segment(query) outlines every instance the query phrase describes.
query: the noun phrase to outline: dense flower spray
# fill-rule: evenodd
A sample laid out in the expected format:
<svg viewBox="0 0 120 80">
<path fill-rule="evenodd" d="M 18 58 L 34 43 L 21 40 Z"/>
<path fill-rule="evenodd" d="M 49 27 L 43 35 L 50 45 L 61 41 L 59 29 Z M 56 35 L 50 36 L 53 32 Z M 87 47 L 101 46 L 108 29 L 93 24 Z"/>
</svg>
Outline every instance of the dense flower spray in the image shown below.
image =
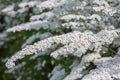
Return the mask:
<svg viewBox="0 0 120 80">
<path fill-rule="evenodd" d="M 37 65 L 34 66 L 34 69 L 40 70 L 44 67 L 47 62 L 46 60 L 41 60 L 41 56 L 49 56 L 51 59 L 50 64 L 53 65 L 53 70 L 50 71 L 47 76 L 51 80 L 74 80 L 78 79 L 83 80 L 112 80 L 116 79 L 119 80 L 120 78 L 120 48 L 116 51 L 113 50 L 113 47 L 119 46 L 120 41 L 119 38 L 120 30 L 118 26 L 119 25 L 115 25 L 120 22 L 120 0 L 104 0 L 106 1 L 100 0 L 43 0 L 37 1 L 30 1 L 26 2 L 24 1 L 18 4 L 18 9 L 14 9 L 16 5 L 12 5 L 7 7 L 2 10 L 2 13 L 4 13 L 12 18 L 18 16 L 20 16 L 24 23 L 17 25 L 14 26 L 7 29 L 7 33 L 16 32 L 26 31 L 30 31 L 34 30 L 37 32 L 32 35 L 23 43 L 21 47 L 22 49 L 16 53 L 8 59 L 7 58 L 6 67 L 10 69 L 6 72 L 14 73 L 15 70 L 24 66 L 28 62 L 23 62 L 17 65 L 16 66 L 16 61 L 20 60 L 24 58 L 28 55 L 33 55 L 28 59 L 30 60 L 34 60 L 38 61 Z M 64 58 L 70 60 L 72 59 L 72 62 L 68 61 L 69 65 L 65 66 L 67 64 L 60 63 L 56 61 L 62 59 L 65 63 Z M 26 12 L 30 12 L 29 15 L 29 21 L 25 22 L 24 22 L 25 18 L 24 16 L 29 14 Z M 22 79 L 23 72 L 21 72 L 17 78 Z M 105 54 L 114 54 L 114 56 L 108 56 Z M 35 39 L 39 39 L 40 40 L 34 43 Z M 13 20 L 14 24 L 19 24 L 17 23 Z M 112 48 L 107 46 L 111 46 L 112 44 Z M 34 80 L 32 77 L 29 78 Z M 74 58 L 71 58 L 71 56 L 74 57 Z"/>
</svg>

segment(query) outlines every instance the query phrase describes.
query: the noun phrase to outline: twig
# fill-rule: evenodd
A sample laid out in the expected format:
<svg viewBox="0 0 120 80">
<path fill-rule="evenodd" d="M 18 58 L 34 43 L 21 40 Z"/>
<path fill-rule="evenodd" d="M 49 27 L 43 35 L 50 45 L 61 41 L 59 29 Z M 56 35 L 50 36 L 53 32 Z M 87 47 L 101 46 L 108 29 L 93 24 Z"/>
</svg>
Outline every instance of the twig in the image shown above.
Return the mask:
<svg viewBox="0 0 120 80">
<path fill-rule="evenodd" d="M 116 54 L 116 51 L 115 51 L 109 47 L 104 45 L 101 46 L 108 48 L 112 53 Z"/>
</svg>

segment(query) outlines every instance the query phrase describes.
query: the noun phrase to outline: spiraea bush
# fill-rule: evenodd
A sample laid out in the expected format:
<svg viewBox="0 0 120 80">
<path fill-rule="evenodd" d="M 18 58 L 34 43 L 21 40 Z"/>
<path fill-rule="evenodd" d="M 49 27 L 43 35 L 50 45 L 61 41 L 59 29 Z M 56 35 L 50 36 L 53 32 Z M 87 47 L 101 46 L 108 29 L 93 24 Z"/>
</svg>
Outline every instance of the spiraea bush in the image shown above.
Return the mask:
<svg viewBox="0 0 120 80">
<path fill-rule="evenodd" d="M 6 24 L 3 24 L 7 27 L 5 33 L 7 37 L 8 41 L 13 40 L 13 45 L 9 46 L 10 55 L 13 51 L 15 53 L 9 57 L 6 57 L 3 61 L 8 69 L 6 69 L 5 73 L 13 74 L 15 79 L 20 80 L 120 80 L 120 47 L 119 49 L 120 43 L 120 0 L 64 0 L 37 0 L 33 1 L 24 1 L 13 4 L 6 7 L 1 10 L 1 14 L 4 14 L 6 18 L 5 20 Z"/>
</svg>

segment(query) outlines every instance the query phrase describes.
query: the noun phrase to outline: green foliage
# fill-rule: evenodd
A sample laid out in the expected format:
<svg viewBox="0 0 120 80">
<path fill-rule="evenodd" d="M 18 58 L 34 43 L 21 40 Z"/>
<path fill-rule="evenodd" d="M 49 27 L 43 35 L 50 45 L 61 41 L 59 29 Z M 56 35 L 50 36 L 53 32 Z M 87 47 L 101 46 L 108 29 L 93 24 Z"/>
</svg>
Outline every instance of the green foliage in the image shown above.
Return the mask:
<svg viewBox="0 0 120 80">
<path fill-rule="evenodd" d="M 0 4 L 2 4 L 7 5 L 12 4 L 16 2 L 20 2 L 22 0 L 0 0 Z"/>
</svg>

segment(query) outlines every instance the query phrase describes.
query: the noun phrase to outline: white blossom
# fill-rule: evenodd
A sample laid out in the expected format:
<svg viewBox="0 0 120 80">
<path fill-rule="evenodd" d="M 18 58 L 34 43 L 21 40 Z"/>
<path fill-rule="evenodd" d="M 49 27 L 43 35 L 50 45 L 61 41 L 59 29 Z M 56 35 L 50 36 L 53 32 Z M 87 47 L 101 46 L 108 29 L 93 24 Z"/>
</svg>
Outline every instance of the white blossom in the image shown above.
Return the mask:
<svg viewBox="0 0 120 80">
<path fill-rule="evenodd" d="M 114 26 L 115 21 L 119 20 L 116 14 L 119 14 L 120 11 L 116 9 L 120 8 L 119 7 L 119 5 L 116 5 L 116 7 L 110 6 L 111 4 L 110 5 L 107 1 L 97 0 L 84 1 L 72 0 L 68 1 L 62 0 L 48 0 L 50 1 L 45 1 L 41 2 L 37 1 L 23 2 L 18 5 L 21 7 L 21 8 L 16 11 L 13 10 L 13 9 L 9 12 L 8 13 L 4 12 L 4 8 L 2 11 L 10 16 L 16 16 L 18 12 L 19 13 L 23 13 L 27 11 L 32 7 L 34 14 L 38 14 L 30 17 L 31 22 L 25 24 L 19 25 L 7 30 L 9 32 L 13 32 L 25 30 L 30 30 L 32 29 L 37 30 L 42 28 L 44 29 L 48 29 L 60 31 L 58 29 L 59 26 L 61 29 L 61 22 L 63 27 L 72 28 L 70 29 L 75 30 L 77 29 L 81 31 L 85 30 L 86 29 L 82 26 L 85 26 L 85 23 L 89 28 L 90 29 L 95 30 L 99 28 L 102 29 L 107 29 L 111 26 Z M 63 20 L 67 21 L 67 23 L 66 24 L 62 22 L 60 21 Z M 70 20 L 75 20 L 73 21 L 69 23 Z M 113 4 L 116 4 L 116 2 L 113 2 Z M 117 1 L 118 3 L 120 2 L 118 1 Z M 58 27 L 57 28 L 57 29 L 54 28 Z M 19 28 L 19 30 L 16 29 Z M 89 4 L 90 6 L 87 5 Z M 29 7 L 24 7 L 27 6 Z M 90 13 L 93 12 L 95 13 Z M 28 26 L 31 25 L 33 26 Z M 97 7 L 96 5 L 97 3 Z M 102 10 L 102 14 L 101 12 Z M 106 22 L 107 20 L 107 24 Z M 37 6 L 34 6 L 35 5 Z M 36 22 L 33 22 L 34 21 Z M 24 27 L 25 26 L 27 27 Z M 36 27 L 33 27 L 34 26 Z"/>
<path fill-rule="evenodd" d="M 90 71 L 90 73 L 88 75 L 84 76 L 82 80 L 97 80 L 95 79 L 100 80 L 107 80 L 107 79 L 111 80 L 116 79 L 120 79 L 119 72 L 118 74 L 119 70 L 119 65 L 120 67 L 119 58 L 120 60 L 119 56 L 115 56 L 115 57 L 102 63 L 98 66 L 97 67 L 96 69 Z"/>
<path fill-rule="evenodd" d="M 46 38 L 52 36 L 52 34 L 48 32 L 47 32 L 43 34 L 37 33 L 33 35 L 29 38 L 28 38 L 24 44 L 23 43 L 22 48 L 26 46 L 31 44 L 34 40 L 38 38 L 39 39 L 41 40 Z"/>
<path fill-rule="evenodd" d="M 119 37 L 120 33 L 119 25 L 120 19 L 120 0 L 64 0 L 34 0 L 36 1 L 23 0 L 22 2 L 18 2 L 17 5 L 10 5 L 7 7 L 2 9 L 0 14 L 5 14 L 5 24 L 1 25 L 6 26 L 6 30 L 8 33 L 13 32 L 19 32 L 19 34 L 24 36 L 24 34 L 20 34 L 21 31 L 31 31 L 29 32 L 36 31 L 30 35 L 27 35 L 27 37 L 22 37 L 25 42 L 21 44 L 22 49 L 18 51 L 13 55 L 9 58 L 7 58 L 3 61 L 7 63 L 5 64 L 8 69 L 8 73 L 13 73 L 14 75 L 15 70 L 22 67 L 23 66 L 27 63 L 23 62 L 17 65 L 16 66 L 16 61 L 24 58 L 29 55 L 32 55 L 28 58 L 31 62 L 30 68 L 32 64 L 32 61 L 36 59 L 37 60 L 37 64 L 32 68 L 40 72 L 41 75 L 45 75 L 47 73 L 41 71 L 48 63 L 53 66 L 52 67 L 51 72 L 47 72 L 49 73 L 48 78 L 51 80 L 74 80 L 78 79 L 85 80 L 109 80 L 120 79 L 120 47 L 119 49 L 120 43 Z M 14 77 L 18 80 L 22 80 L 22 75 L 24 75 L 24 71 L 21 71 L 19 75 Z M 7 34 L 6 31 L 4 35 L 0 34 L 0 40 L 4 39 L 4 36 L 5 38 Z M 35 80 L 31 77 L 33 76 L 29 76 L 25 79 L 30 80 Z M 47 58 L 43 58 L 41 57 L 46 56 L 50 58 L 50 62 L 49 60 L 44 60 Z M 28 74 L 32 74 L 32 72 L 29 68 Z M 5 43 L 2 41 L 0 41 L 0 45 L 2 45 Z M 109 54 L 113 54 L 115 56 L 108 56 Z M 60 58 L 64 62 L 59 62 Z M 65 65 L 66 62 L 71 63 Z M 40 39 L 37 41 L 36 43 L 36 39 Z M 72 58 L 68 56 L 72 56 L 74 58 Z M 35 75 L 39 73 L 34 73 Z M 65 70 L 69 70 L 68 72 Z M 49 68 L 48 65 L 47 68 Z"/>
<path fill-rule="evenodd" d="M 54 68 L 50 75 L 52 75 L 50 78 L 50 80 L 61 80 L 65 77 L 66 73 L 65 74 L 65 69 L 63 69 L 61 65 L 59 65 L 55 67 Z"/>
<path fill-rule="evenodd" d="M 65 55 L 66 56 L 67 54 L 71 54 L 76 56 L 80 56 L 79 57 L 86 52 L 89 48 L 90 47 L 92 47 L 89 45 L 93 45 L 95 47 L 95 51 L 99 52 L 101 50 L 100 48 L 102 47 L 99 47 L 105 44 L 109 44 L 113 42 L 111 41 L 115 40 L 113 39 L 119 36 L 117 35 L 116 31 L 112 30 L 114 31 L 110 31 L 104 30 L 106 31 L 102 31 L 95 35 L 86 33 L 82 33 L 77 31 L 75 31 L 71 33 L 65 34 L 67 35 L 62 35 L 48 38 L 44 40 L 40 41 L 37 42 L 32 45 L 28 46 L 27 46 L 20 51 L 10 58 L 6 64 L 7 67 L 9 68 L 16 65 L 15 64 L 14 62 L 18 59 L 19 59 L 23 58 L 26 55 L 31 55 L 29 54 L 37 53 L 41 51 L 43 52 L 44 51 L 48 48 L 49 48 L 53 45 L 56 44 L 60 44 L 60 43 L 64 45 L 66 46 L 59 49 L 52 53 L 51 52 L 51 57 L 52 55 L 55 59 L 56 58 L 61 55 Z M 93 44 L 94 43 L 96 44 Z"/>
</svg>

